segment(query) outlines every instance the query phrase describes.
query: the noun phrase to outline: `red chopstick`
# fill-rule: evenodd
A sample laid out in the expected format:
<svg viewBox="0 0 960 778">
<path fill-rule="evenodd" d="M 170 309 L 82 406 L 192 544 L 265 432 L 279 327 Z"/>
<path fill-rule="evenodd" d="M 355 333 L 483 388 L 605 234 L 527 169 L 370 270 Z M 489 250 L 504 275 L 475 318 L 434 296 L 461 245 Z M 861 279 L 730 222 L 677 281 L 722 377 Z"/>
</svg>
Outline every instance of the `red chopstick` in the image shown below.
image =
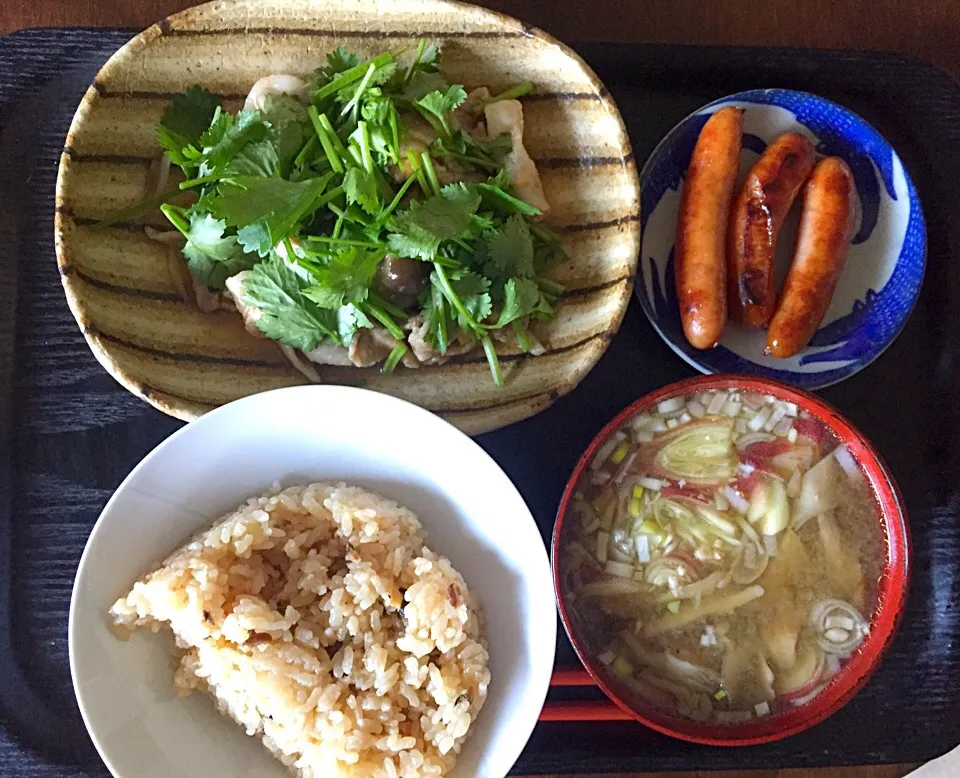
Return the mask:
<svg viewBox="0 0 960 778">
<path fill-rule="evenodd" d="M 540 721 L 564 722 L 577 721 L 616 721 L 631 720 L 632 717 L 608 700 L 596 701 L 547 701 L 539 717 Z M 551 679 L 551 686 L 562 687 L 574 687 L 594 686 L 594 681 L 583 668 L 573 669 L 555 670 Z"/>
</svg>

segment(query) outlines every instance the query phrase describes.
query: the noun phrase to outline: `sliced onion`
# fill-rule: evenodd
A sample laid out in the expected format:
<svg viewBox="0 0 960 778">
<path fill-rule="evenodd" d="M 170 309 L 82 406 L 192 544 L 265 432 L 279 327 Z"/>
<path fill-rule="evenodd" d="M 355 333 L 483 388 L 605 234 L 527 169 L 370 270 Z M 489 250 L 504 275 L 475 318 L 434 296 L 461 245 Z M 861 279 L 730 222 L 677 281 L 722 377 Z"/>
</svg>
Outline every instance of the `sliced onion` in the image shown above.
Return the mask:
<svg viewBox="0 0 960 778">
<path fill-rule="evenodd" d="M 847 602 L 837 599 L 827 599 L 817 604 L 811 614 L 810 623 L 817 632 L 819 645 L 827 653 L 843 657 L 851 655 L 861 644 L 864 638 L 869 632 L 869 623 L 856 608 Z M 837 624 L 842 617 L 854 623 L 853 629 L 848 630 L 828 624 Z"/>
<path fill-rule="evenodd" d="M 781 405 L 777 405 L 764 426 L 764 430 L 768 432 L 773 431 L 776 426 L 786 415 L 786 411 Z"/>
<path fill-rule="evenodd" d="M 758 717 L 768 716 L 770 712 L 770 707 L 768 703 L 764 701 L 755 705 L 754 709 Z"/>
<path fill-rule="evenodd" d="M 661 401 L 657 405 L 657 411 L 662 414 L 670 414 L 685 408 L 685 398 L 681 396 L 676 397 Z"/>
<path fill-rule="evenodd" d="M 728 397 L 728 392 L 718 392 L 713 395 L 707 408 L 707 413 L 711 415 L 720 413 L 727 401 Z"/>
<path fill-rule="evenodd" d="M 859 466 L 847 447 L 841 444 L 834 450 L 833 454 L 837 461 L 850 479 L 859 480 L 862 475 Z"/>
<path fill-rule="evenodd" d="M 604 568 L 604 572 L 619 578 L 632 578 L 635 571 L 634 565 L 613 561 L 606 561 Z"/>
<path fill-rule="evenodd" d="M 655 491 L 660 491 L 663 486 L 663 481 L 647 477 L 643 477 L 637 481 L 638 485 L 645 489 L 649 489 Z"/>
<path fill-rule="evenodd" d="M 791 700 L 791 704 L 797 707 L 804 705 L 813 700 L 826 686 L 826 684 L 821 684 L 816 687 L 809 693 L 801 697 L 798 697 Z"/>
<path fill-rule="evenodd" d="M 737 491 L 732 487 L 728 485 L 723 488 L 722 492 L 733 508 L 738 512 L 745 515 L 749 508 L 749 502 Z"/>
<path fill-rule="evenodd" d="M 774 535 L 764 535 L 763 538 L 764 550 L 770 557 L 776 556 L 777 552 L 777 537 Z"/>
<path fill-rule="evenodd" d="M 770 406 L 764 406 L 748 423 L 748 428 L 753 431 L 757 432 L 764 428 L 766 424 L 773 412 L 773 408 Z"/>
<path fill-rule="evenodd" d="M 703 404 L 696 400 L 692 400 L 687 403 L 687 411 L 693 418 L 702 418 L 706 413 L 706 409 Z"/>
<path fill-rule="evenodd" d="M 649 563 L 651 558 L 649 547 L 649 536 L 642 533 L 635 537 L 635 544 L 638 561 L 642 564 Z"/>
<path fill-rule="evenodd" d="M 732 417 L 738 416 L 741 408 L 741 404 L 739 401 L 731 399 L 726 402 L 723 409 L 723 413 L 727 416 Z"/>
<path fill-rule="evenodd" d="M 737 451 L 742 451 L 749 446 L 755 443 L 766 442 L 772 442 L 776 440 L 776 436 L 765 432 L 750 432 L 740 436 L 736 442 Z"/>
<path fill-rule="evenodd" d="M 790 417 L 785 417 L 779 421 L 773 429 L 774 434 L 780 437 L 787 436 L 793 428 L 793 421 Z"/>
<path fill-rule="evenodd" d="M 599 486 L 604 484 L 610 481 L 611 477 L 610 473 L 606 471 L 598 471 L 592 472 L 589 479 L 592 485 Z"/>
<path fill-rule="evenodd" d="M 742 400 L 745 405 L 753 410 L 757 410 L 763 406 L 765 402 L 764 396 L 755 392 L 744 392 L 742 395 Z"/>
</svg>

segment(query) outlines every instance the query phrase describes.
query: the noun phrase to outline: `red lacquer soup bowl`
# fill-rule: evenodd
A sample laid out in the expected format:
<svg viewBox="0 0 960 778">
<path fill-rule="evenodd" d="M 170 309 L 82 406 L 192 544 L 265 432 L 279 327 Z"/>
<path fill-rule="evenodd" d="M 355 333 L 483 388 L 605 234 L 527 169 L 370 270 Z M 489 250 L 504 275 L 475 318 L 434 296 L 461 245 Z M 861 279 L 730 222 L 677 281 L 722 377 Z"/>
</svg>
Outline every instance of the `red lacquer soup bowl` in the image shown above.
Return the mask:
<svg viewBox="0 0 960 778">
<path fill-rule="evenodd" d="M 581 457 L 567 485 L 558 512 L 552 543 L 554 581 L 562 622 L 583 665 L 608 697 L 634 719 L 664 734 L 698 743 L 728 746 L 761 744 L 790 736 L 819 723 L 846 704 L 867 681 L 880 662 L 896 631 L 906 598 L 910 544 L 904 503 L 891 475 L 872 444 L 835 409 L 817 397 L 774 381 L 742 376 L 716 375 L 699 377 L 675 383 L 648 394 L 629 406 L 601 430 Z M 829 430 L 846 451 L 835 455 L 850 475 L 864 477 L 879 519 L 885 555 L 877 570 L 876 605 L 862 616 L 870 625 L 857 650 L 841 659 L 832 659 L 829 671 L 822 665 L 812 677 L 814 694 L 791 692 L 760 708 L 746 720 L 732 721 L 735 716 L 697 721 L 668 712 L 636 695 L 623 680 L 630 673 L 597 648 L 607 636 L 587 638 L 567 599 L 562 558 L 583 525 L 574 508 L 575 495 L 583 496 L 586 485 L 600 480 L 590 465 L 599 451 L 598 460 L 616 462 L 616 454 L 609 455 L 614 437 L 623 429 L 633 429 L 632 438 L 637 439 L 635 422 L 643 413 L 661 408 L 676 408 L 675 398 L 694 396 L 695 413 L 722 414 L 728 410 L 704 409 L 698 402 L 725 392 L 732 401 L 764 399 L 773 408 L 787 408 L 800 428 L 802 422 Z M 787 429 L 793 422 L 783 420 L 778 413 L 774 423 L 764 425 L 793 442 L 797 435 Z M 663 481 L 675 490 L 679 484 Z M 638 565 L 637 576 L 642 577 L 642 564 Z M 741 457 L 739 468 L 746 470 Z M 681 480 L 680 488 L 690 488 Z"/>
</svg>

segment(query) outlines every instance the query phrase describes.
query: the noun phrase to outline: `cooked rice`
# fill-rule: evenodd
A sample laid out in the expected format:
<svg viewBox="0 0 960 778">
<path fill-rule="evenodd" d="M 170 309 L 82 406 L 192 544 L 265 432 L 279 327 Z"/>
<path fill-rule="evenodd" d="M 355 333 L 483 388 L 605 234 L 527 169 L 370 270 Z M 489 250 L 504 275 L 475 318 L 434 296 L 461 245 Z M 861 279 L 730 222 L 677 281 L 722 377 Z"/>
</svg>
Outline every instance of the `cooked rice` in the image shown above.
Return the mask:
<svg viewBox="0 0 960 778">
<path fill-rule="evenodd" d="M 182 655 L 173 683 L 182 695 L 198 688 L 213 694 L 220 709 L 262 740 L 282 762 L 304 778 L 339 776 L 406 778 L 443 775 L 452 768 L 469 728 L 484 703 L 490 678 L 479 604 L 449 561 L 427 549 L 421 524 L 412 512 L 376 494 L 355 487 L 319 483 L 273 491 L 252 499 L 169 557 L 160 569 L 147 575 L 109 609 L 115 624 L 126 628 L 170 626 Z"/>
</svg>

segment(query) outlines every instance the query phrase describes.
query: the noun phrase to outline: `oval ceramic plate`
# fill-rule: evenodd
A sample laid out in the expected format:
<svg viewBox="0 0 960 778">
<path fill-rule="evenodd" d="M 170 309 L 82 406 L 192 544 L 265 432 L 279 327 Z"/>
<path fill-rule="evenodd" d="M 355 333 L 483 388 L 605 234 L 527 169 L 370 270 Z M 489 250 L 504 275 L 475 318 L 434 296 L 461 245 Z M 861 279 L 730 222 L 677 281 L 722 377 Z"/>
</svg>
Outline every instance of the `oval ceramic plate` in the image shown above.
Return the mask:
<svg viewBox="0 0 960 778">
<path fill-rule="evenodd" d="M 136 581 L 199 530 L 277 481 L 286 486 L 317 481 L 343 481 L 372 489 L 414 511 L 423 523 L 431 549 L 449 558 L 484 605 L 492 677 L 488 698 L 466 740 L 453 775 L 468 778 L 503 778 L 520 753 L 536 723 L 549 686 L 556 640 L 556 612 L 546 548 L 528 507 L 507 476 L 477 444 L 436 416 L 398 399 L 355 388 L 307 386 L 263 393 L 232 403 L 179 430 L 147 456 L 120 485 L 94 526 L 80 562 L 71 603 L 69 629 L 70 669 L 83 718 L 99 752 L 116 778 L 205 778 L 209 776 L 280 778 L 291 774 L 239 726 L 218 712 L 213 698 L 201 692 L 178 698 L 174 690 L 171 648 L 159 633 L 139 632 L 122 642 L 108 628 L 107 609 Z M 416 440 L 420 451 L 444 452 L 442 456 L 409 457 L 396 440 Z"/>
<path fill-rule="evenodd" d="M 206 4 L 171 17 L 138 35 L 108 61 L 83 99 L 70 129 L 59 172 L 55 229 L 59 263 L 69 304 L 97 358 L 123 385 L 166 413 L 188 421 L 220 404 L 256 392 L 304 382 L 272 343 L 248 336 L 235 312 L 204 314 L 182 302 L 166 267 L 166 248 L 145 236 L 141 223 L 118 224 L 95 232 L 90 225 L 144 198 L 150 163 L 160 155 L 153 130 L 172 94 L 197 84 L 223 96 L 226 107 L 234 110 L 259 76 L 281 72 L 307 77 L 337 45 L 368 55 L 415 44 L 423 36 L 444 48 L 443 69 L 451 81 L 498 90 L 528 79 L 537 84 L 535 93 L 525 98 L 525 144 L 537 162 L 552 209 L 548 222 L 563 232 L 570 261 L 552 270 L 552 277 L 567 288 L 554 319 L 539 332 L 547 352 L 536 357 L 508 353 L 504 359 L 505 388 L 494 386 L 482 350 L 453 363 L 381 375 L 377 369 L 329 368 L 321 371 L 324 382 L 362 384 L 412 401 L 439 413 L 471 434 L 494 429 L 539 412 L 578 384 L 603 353 L 629 302 L 639 243 L 639 188 L 628 137 L 615 105 L 592 71 L 570 50 L 547 35 L 494 12 L 447 0 L 356 0 L 239 0 Z"/>
<path fill-rule="evenodd" d="M 806 389 L 821 388 L 847 378 L 867 366 L 885 350 L 901 331 L 917 300 L 924 272 L 926 249 L 925 224 L 917 193 L 900 159 L 886 141 L 867 123 L 843 107 L 809 93 L 771 89 L 744 92 L 715 101 L 685 119 L 664 138 L 645 164 L 641 174 L 641 218 L 644 228 L 637 295 L 648 318 L 670 347 L 687 362 L 704 373 L 743 373 L 781 380 Z M 691 347 L 682 333 L 673 275 L 673 251 L 682 180 L 699 133 L 709 116 L 722 107 L 731 105 L 744 109 L 744 135 L 738 185 L 769 142 L 787 130 L 803 133 L 814 143 L 819 154 L 839 156 L 851 166 L 863 207 L 863 217 L 827 314 L 809 346 L 794 358 L 783 360 L 763 355 L 765 331 L 730 323 L 718 347 L 703 352 Z M 779 290 L 795 244 L 799 209 L 796 204 L 783 227 L 777 249 L 776 276 Z"/>
</svg>

